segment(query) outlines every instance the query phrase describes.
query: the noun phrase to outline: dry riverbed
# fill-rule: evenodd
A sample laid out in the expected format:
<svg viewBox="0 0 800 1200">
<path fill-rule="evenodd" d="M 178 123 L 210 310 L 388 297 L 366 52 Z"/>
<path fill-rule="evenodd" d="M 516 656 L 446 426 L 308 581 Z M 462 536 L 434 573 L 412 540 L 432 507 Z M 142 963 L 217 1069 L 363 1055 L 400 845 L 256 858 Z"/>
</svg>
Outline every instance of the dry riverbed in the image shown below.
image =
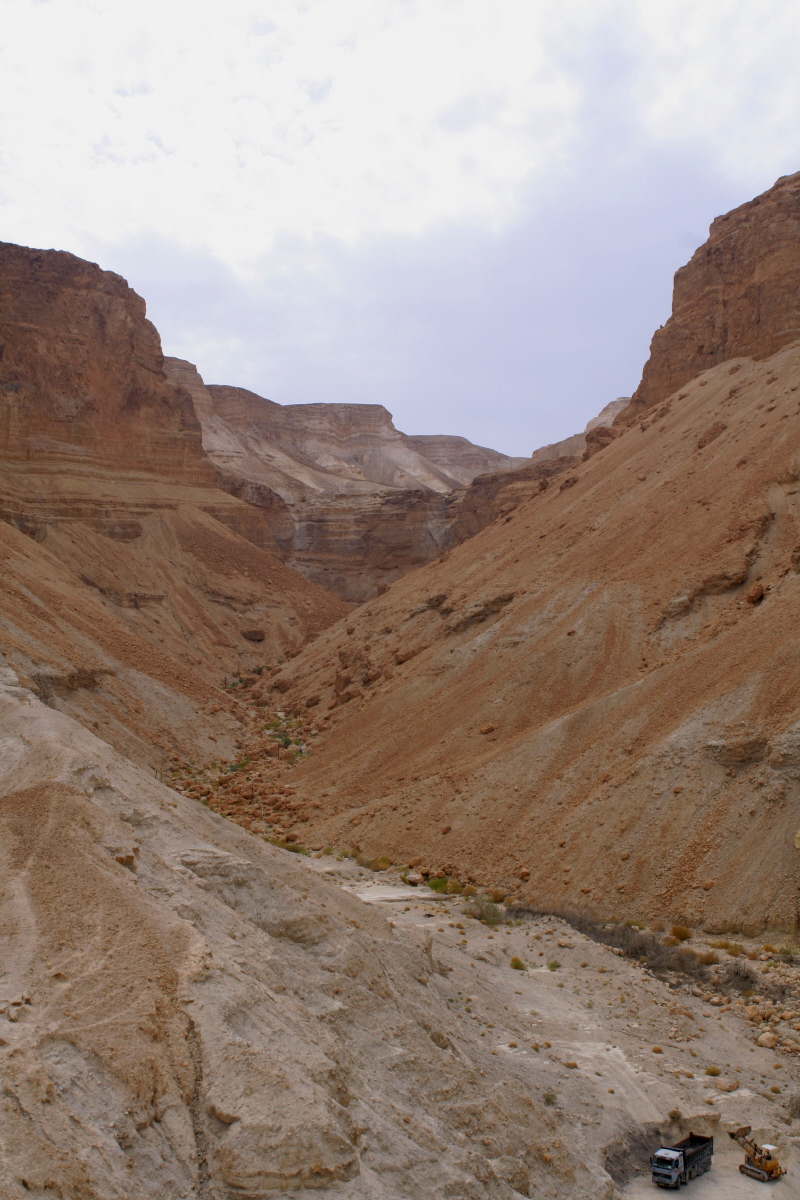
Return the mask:
<svg viewBox="0 0 800 1200">
<path fill-rule="evenodd" d="M 746 1123 L 778 1148 L 789 1173 L 776 1187 L 779 1194 L 800 1197 L 800 1120 L 791 1120 L 792 1098 L 800 1093 L 798 1061 L 788 1053 L 755 1043 L 761 1027 L 749 1020 L 744 1003 L 729 1007 L 707 986 L 682 977 L 666 982 L 556 918 L 531 916 L 490 927 L 465 915 L 464 897 L 439 895 L 424 886 L 410 887 L 392 873 L 374 874 L 351 861 L 327 857 L 303 858 L 306 867 L 384 911 L 397 936 L 430 944 L 436 984 L 454 1043 L 463 1038 L 479 1040 L 496 1062 L 496 1080 L 487 1079 L 487 1089 L 511 1077 L 561 1117 L 565 1135 L 582 1139 L 587 1156 L 600 1159 L 615 1179 L 620 1197 L 656 1194 L 649 1177 L 648 1158 L 662 1136 L 677 1140 L 690 1130 L 714 1134 L 717 1147 L 712 1172 L 691 1184 L 695 1196 L 760 1196 L 763 1185 L 738 1174 L 741 1151 L 727 1136 L 727 1130 Z"/>
</svg>

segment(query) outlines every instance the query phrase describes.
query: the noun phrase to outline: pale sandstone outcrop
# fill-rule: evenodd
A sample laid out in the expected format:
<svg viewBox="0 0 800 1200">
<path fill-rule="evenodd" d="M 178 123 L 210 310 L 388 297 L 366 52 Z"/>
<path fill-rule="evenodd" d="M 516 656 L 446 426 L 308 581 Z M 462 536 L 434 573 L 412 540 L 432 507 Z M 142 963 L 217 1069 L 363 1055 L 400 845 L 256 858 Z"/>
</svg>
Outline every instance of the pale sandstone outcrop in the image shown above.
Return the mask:
<svg viewBox="0 0 800 1200">
<path fill-rule="evenodd" d="M 0 1194 L 11 1200 L 34 1196 L 225 1199 L 230 1196 L 332 1196 L 363 1200 L 424 1200 L 443 1195 L 510 1200 L 545 1182 L 567 1200 L 612 1200 L 613 1183 L 592 1154 L 577 1148 L 581 1127 L 545 1108 L 470 1027 L 458 1028 L 445 1004 L 439 966 L 422 939 L 398 939 L 383 914 L 306 871 L 289 856 L 169 790 L 67 717 L 44 706 L 5 669 L 0 674 L 0 924 L 3 952 L 0 961 Z"/>
</svg>

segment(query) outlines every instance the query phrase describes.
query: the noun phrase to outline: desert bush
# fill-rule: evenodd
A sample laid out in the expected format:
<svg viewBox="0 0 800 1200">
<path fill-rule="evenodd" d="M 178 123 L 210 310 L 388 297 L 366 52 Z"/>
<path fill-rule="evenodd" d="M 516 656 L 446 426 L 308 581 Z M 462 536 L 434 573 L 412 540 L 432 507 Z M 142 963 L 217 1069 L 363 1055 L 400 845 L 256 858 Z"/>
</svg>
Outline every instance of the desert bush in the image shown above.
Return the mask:
<svg viewBox="0 0 800 1200">
<path fill-rule="evenodd" d="M 589 914 L 576 912 L 568 909 L 549 910 L 519 904 L 511 906 L 508 912 L 514 916 L 547 917 L 559 917 L 577 930 L 596 942 L 621 949 L 626 957 L 636 960 L 658 976 L 671 972 L 679 972 L 691 978 L 704 978 L 708 975 L 706 966 L 692 949 L 679 945 L 669 946 L 652 930 L 643 930 L 622 920 L 615 923 L 600 922 Z"/>
<path fill-rule="evenodd" d="M 680 939 L 672 935 L 667 935 L 663 940 L 662 944 L 668 947 L 672 947 L 680 945 Z"/>
<path fill-rule="evenodd" d="M 487 893 L 490 900 L 497 905 L 502 904 L 506 897 L 506 893 L 499 889 L 492 889 Z"/>
<path fill-rule="evenodd" d="M 526 967 L 523 961 L 519 957 L 515 956 L 510 959 L 510 968 L 517 970 L 526 970 Z"/>
<path fill-rule="evenodd" d="M 307 856 L 310 856 L 310 851 L 296 843 L 291 842 L 287 842 L 281 839 L 267 836 L 264 840 L 277 847 L 295 853 Z"/>
<path fill-rule="evenodd" d="M 668 1112 L 668 1116 L 670 1120 L 675 1121 L 679 1121 L 682 1116 L 682 1110 L 675 1108 Z"/>
<path fill-rule="evenodd" d="M 432 890 L 437 893 L 443 894 L 446 893 L 448 882 L 448 876 L 441 876 L 435 878 L 429 879 L 427 886 Z"/>
<path fill-rule="evenodd" d="M 555 971 L 560 969 L 561 965 L 560 961 L 556 959 L 548 961 L 547 966 L 550 971 Z"/>
<path fill-rule="evenodd" d="M 710 1065 L 705 1070 L 705 1075 L 713 1077 L 717 1077 L 721 1075 L 721 1070 L 718 1066 Z"/>
<path fill-rule="evenodd" d="M 693 931 L 687 927 L 680 925 L 673 925 L 670 931 L 671 936 L 681 942 L 688 940 L 692 937 Z"/>
<path fill-rule="evenodd" d="M 731 955 L 735 957 L 744 956 L 746 952 L 744 948 L 741 944 L 733 942 L 725 938 L 710 941 L 710 945 L 718 949 L 724 950 Z"/>
<path fill-rule="evenodd" d="M 542 1099 L 545 1106 L 551 1107 L 555 1104 L 556 1100 L 556 1095 L 550 1091 L 543 1093 Z"/>
<path fill-rule="evenodd" d="M 477 894 L 477 889 L 471 885 L 466 885 L 463 889 L 462 894 L 466 897 L 471 897 Z"/>
<path fill-rule="evenodd" d="M 391 859 L 385 855 L 381 855 L 376 858 L 372 859 L 369 864 L 371 870 L 378 872 L 384 871 L 390 868 L 392 864 Z"/>
<path fill-rule="evenodd" d="M 485 897 L 479 897 L 471 900 L 463 911 L 464 915 L 472 917 L 488 925 L 497 925 L 503 918 L 503 913 L 496 903 Z"/>
<path fill-rule="evenodd" d="M 448 882 L 446 890 L 447 894 L 463 894 L 465 890 L 463 885 L 458 880 L 452 879 Z"/>
<path fill-rule="evenodd" d="M 704 965 L 711 965 L 720 963 L 719 956 L 713 951 L 702 951 L 697 953 L 698 961 Z"/>
</svg>

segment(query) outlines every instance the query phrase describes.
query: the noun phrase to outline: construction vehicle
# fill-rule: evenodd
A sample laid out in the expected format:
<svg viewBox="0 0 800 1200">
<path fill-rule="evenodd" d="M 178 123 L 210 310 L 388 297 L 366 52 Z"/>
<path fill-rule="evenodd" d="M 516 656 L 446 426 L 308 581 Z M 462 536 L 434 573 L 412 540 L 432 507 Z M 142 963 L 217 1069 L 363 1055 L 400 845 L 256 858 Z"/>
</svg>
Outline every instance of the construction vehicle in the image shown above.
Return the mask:
<svg viewBox="0 0 800 1200">
<path fill-rule="evenodd" d="M 778 1179 L 787 1173 L 785 1167 L 781 1167 L 777 1157 L 777 1147 L 767 1144 L 760 1145 L 750 1136 L 751 1126 L 745 1126 L 729 1133 L 729 1136 L 741 1146 L 745 1153 L 745 1163 L 739 1165 L 739 1171 L 743 1174 L 764 1182 L 770 1182 Z"/>
<path fill-rule="evenodd" d="M 677 1189 L 691 1179 L 709 1170 L 714 1149 L 713 1137 L 690 1133 L 687 1137 L 671 1146 L 662 1146 L 653 1156 L 650 1162 L 653 1182 L 662 1187 Z"/>
</svg>

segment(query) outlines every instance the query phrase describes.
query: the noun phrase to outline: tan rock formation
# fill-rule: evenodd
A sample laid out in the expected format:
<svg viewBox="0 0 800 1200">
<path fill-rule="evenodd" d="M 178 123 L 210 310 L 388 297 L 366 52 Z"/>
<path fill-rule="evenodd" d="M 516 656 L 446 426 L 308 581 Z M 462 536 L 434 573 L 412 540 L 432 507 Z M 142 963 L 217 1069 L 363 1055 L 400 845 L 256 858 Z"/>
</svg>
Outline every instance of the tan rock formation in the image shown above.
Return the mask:
<svg viewBox="0 0 800 1200">
<path fill-rule="evenodd" d="M 473 444 L 461 437 L 431 436 L 410 437 L 397 431 L 387 410 L 380 405 L 315 404 L 280 406 L 240 387 L 206 386 L 194 367 L 182 360 L 166 359 L 168 376 L 191 392 L 203 431 L 203 445 L 216 469 L 220 486 L 262 511 L 288 563 L 306 577 L 349 602 L 361 602 L 449 548 L 452 542 L 451 528 L 462 489 L 480 472 L 510 469 L 525 462 Z"/>
<path fill-rule="evenodd" d="M 629 414 L 633 421 L 642 410 L 657 404 L 705 369 L 742 355 L 763 361 L 800 336 L 800 173 L 780 178 L 768 191 L 719 218 L 711 224 L 708 240 L 675 275 L 672 316 L 653 336 L 650 355 Z"/>
</svg>

